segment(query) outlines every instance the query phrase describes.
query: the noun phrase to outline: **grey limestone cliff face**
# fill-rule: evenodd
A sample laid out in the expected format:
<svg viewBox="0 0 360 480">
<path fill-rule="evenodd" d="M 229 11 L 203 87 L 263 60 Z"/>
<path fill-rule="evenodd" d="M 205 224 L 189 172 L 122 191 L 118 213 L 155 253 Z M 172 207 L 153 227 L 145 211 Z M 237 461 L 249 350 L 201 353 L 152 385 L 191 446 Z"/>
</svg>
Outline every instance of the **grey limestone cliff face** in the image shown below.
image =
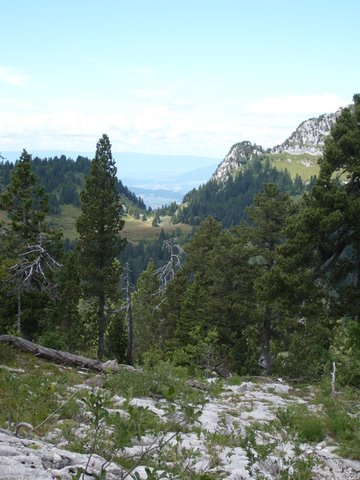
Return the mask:
<svg viewBox="0 0 360 480">
<path fill-rule="evenodd" d="M 274 154 L 281 153 L 286 153 L 295 155 L 306 154 L 317 156 L 321 155 L 325 139 L 329 134 L 332 127 L 335 123 L 337 117 L 341 111 L 340 108 L 336 113 L 324 114 L 316 118 L 313 118 L 303 121 L 285 142 L 272 148 L 269 152 Z"/>
<path fill-rule="evenodd" d="M 250 161 L 263 156 L 264 155 L 264 151 L 260 145 L 253 144 L 249 141 L 243 141 L 232 146 L 229 152 L 224 159 L 218 166 L 211 179 L 221 183 L 225 182 L 234 171 L 238 171 L 245 165 Z"/>
</svg>

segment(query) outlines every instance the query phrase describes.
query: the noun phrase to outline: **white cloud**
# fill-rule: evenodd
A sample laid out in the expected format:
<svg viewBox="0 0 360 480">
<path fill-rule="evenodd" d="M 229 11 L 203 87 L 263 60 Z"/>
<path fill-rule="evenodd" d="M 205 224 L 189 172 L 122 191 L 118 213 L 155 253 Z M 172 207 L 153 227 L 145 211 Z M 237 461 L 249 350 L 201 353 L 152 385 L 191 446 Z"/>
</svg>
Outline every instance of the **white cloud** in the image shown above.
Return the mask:
<svg viewBox="0 0 360 480">
<path fill-rule="evenodd" d="M 54 98 L 42 103 L 25 100 L 23 105 L 15 98 L 12 106 L 9 99 L 2 103 L 0 110 L 0 151 L 25 148 L 36 150 L 47 149 L 93 151 L 99 137 L 105 132 L 109 134 L 114 151 L 134 151 L 147 153 L 190 154 L 224 157 L 233 144 L 245 140 L 261 145 L 265 148 L 282 143 L 302 121 L 313 116 L 335 110 L 344 103 L 336 95 L 274 97 L 262 99 L 247 105 L 234 102 L 231 107 L 222 102 L 204 103 L 189 103 L 186 107 L 176 104 L 171 96 L 166 99 L 166 90 L 157 89 L 148 91 L 144 89 L 136 92 L 140 94 L 153 94 L 153 101 L 144 102 L 136 96 L 119 98 L 112 102 L 108 101 L 64 98 Z"/>
<path fill-rule="evenodd" d="M 105 132 L 113 132 L 117 135 L 128 128 L 128 123 L 122 115 L 117 113 L 104 113 L 93 115 L 80 111 L 72 110 L 67 109 L 55 109 L 51 111 L 26 111 L 20 112 L 0 111 L 0 150 L 7 150 L 27 148 L 32 149 L 46 149 L 81 150 L 92 151 L 95 147 L 98 138 Z"/>
<path fill-rule="evenodd" d="M 12 86 L 21 87 L 25 84 L 27 80 L 27 76 L 19 72 L 14 69 L 4 66 L 0 66 L 0 82 L 8 84 Z"/>
<path fill-rule="evenodd" d="M 344 106 L 346 102 L 335 95 L 331 94 L 323 94 L 319 95 L 303 95 L 299 96 L 295 95 L 290 95 L 278 97 L 271 97 L 260 99 L 247 105 L 246 110 L 248 113 L 259 114 L 270 114 L 274 115 L 297 114 L 309 115 L 313 113 L 327 113 L 336 111 L 340 106 Z"/>
</svg>

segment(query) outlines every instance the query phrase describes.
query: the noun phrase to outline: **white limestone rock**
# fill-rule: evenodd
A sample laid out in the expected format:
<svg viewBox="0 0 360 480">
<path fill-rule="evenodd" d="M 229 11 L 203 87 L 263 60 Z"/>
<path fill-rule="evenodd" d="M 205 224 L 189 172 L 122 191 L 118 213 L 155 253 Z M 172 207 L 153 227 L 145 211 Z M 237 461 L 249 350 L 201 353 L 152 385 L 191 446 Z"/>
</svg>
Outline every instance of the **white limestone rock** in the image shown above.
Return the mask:
<svg viewBox="0 0 360 480">
<path fill-rule="evenodd" d="M 32 440 L 22 439 L 1 431 L 0 432 L 0 480 L 16 480 L 20 479 L 31 480 L 52 480 L 55 478 L 61 480 L 71 480 L 71 474 L 75 474 L 78 468 L 85 468 L 88 462 L 88 455 L 76 453 L 61 449 L 40 440 Z M 99 473 L 106 460 L 97 455 L 93 455 L 88 468 L 89 473 Z M 107 469 L 106 480 L 114 480 L 118 479 L 122 471 L 121 467 L 111 462 Z"/>
<path fill-rule="evenodd" d="M 263 156 L 264 152 L 261 146 L 253 144 L 249 141 L 243 141 L 232 146 L 229 152 L 224 159 L 218 166 L 211 179 L 223 184 L 231 175 L 234 171 L 240 171 L 246 165 L 251 161 L 262 156 Z"/>
<path fill-rule="evenodd" d="M 270 150 L 270 153 L 286 153 L 294 155 L 308 154 L 315 156 L 320 156 L 324 145 L 325 139 L 329 134 L 331 129 L 340 113 L 341 113 L 341 108 L 335 113 L 324 114 L 316 118 L 312 118 L 304 121 L 297 128 L 290 136 L 290 137 L 281 144 L 274 147 Z"/>
</svg>

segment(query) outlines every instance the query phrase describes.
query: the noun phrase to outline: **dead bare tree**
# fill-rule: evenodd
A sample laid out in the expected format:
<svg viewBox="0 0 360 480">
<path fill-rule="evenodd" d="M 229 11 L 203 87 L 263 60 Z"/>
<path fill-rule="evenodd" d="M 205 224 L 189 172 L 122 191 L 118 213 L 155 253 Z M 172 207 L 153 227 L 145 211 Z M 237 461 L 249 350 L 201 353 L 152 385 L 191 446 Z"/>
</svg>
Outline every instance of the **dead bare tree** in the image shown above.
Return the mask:
<svg viewBox="0 0 360 480">
<path fill-rule="evenodd" d="M 11 276 L 10 280 L 14 287 L 17 297 L 18 306 L 16 328 L 18 334 L 21 334 L 21 292 L 33 290 L 37 288 L 46 292 L 51 296 L 55 296 L 56 292 L 55 286 L 48 276 L 48 271 L 54 271 L 62 266 L 50 254 L 46 247 L 47 240 L 43 234 L 38 234 L 36 244 L 28 244 L 24 252 L 20 254 L 18 263 L 12 266 L 10 270 Z"/>
<path fill-rule="evenodd" d="M 163 249 L 169 253 L 170 257 L 168 262 L 164 265 L 156 270 L 156 274 L 159 280 L 160 285 L 159 290 L 160 292 L 165 289 L 168 284 L 173 280 L 178 270 L 180 270 L 182 266 L 185 253 L 179 244 L 176 238 L 171 238 L 163 241 Z"/>
</svg>

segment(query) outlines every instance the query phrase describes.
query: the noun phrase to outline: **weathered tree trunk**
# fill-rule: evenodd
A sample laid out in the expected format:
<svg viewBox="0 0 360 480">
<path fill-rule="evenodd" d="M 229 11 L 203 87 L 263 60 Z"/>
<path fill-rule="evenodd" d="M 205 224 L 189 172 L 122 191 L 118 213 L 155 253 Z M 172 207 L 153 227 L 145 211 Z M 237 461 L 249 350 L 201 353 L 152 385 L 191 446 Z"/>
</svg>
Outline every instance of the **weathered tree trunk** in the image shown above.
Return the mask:
<svg viewBox="0 0 360 480">
<path fill-rule="evenodd" d="M 99 372 L 103 372 L 108 368 L 116 370 L 116 368 L 103 364 L 98 360 L 92 359 L 45 347 L 39 345 L 19 337 L 8 335 L 0 335 L 0 342 L 11 344 L 23 351 L 57 363 L 88 369 Z"/>
<path fill-rule="evenodd" d="M 99 360 L 102 360 L 104 355 L 104 346 L 105 324 L 105 296 L 103 292 L 101 292 L 98 297 L 99 302 L 98 311 L 98 348 L 97 355 Z"/>
<path fill-rule="evenodd" d="M 265 370 L 266 374 L 271 375 L 272 371 L 272 362 L 270 354 L 270 349 L 271 327 L 271 312 L 270 308 L 266 305 L 264 313 L 263 329 L 262 342 L 262 349 L 259 360 L 259 365 Z"/>
</svg>

